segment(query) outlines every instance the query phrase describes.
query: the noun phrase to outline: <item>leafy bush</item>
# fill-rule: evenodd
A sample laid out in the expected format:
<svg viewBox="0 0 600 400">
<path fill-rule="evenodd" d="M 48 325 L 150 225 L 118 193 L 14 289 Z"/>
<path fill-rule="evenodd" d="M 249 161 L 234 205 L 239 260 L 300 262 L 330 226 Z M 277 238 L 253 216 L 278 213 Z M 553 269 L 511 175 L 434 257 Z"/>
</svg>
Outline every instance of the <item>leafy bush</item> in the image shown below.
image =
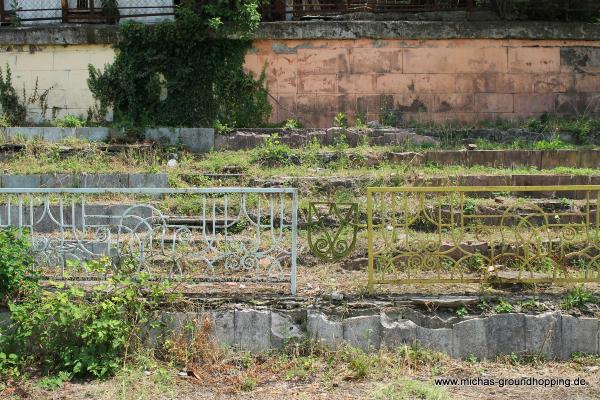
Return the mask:
<svg viewBox="0 0 600 400">
<path fill-rule="evenodd" d="M 594 294 L 586 289 L 582 286 L 579 286 L 567 292 L 561 303 L 561 307 L 566 310 L 577 308 L 580 309 L 584 309 L 587 304 L 592 304 L 597 302 L 598 300 Z"/>
<path fill-rule="evenodd" d="M 12 83 L 12 74 L 9 66 L 7 64 L 5 73 L 4 74 L 0 68 L 0 105 L 4 115 L 8 118 L 11 125 L 16 126 L 23 125 L 26 119 L 27 113 L 27 109 L 26 107 L 19 98 L 15 89 Z"/>
<path fill-rule="evenodd" d="M 294 119 L 288 119 L 285 123 L 283 127 L 285 128 L 283 129 L 298 129 L 302 127 L 301 123 L 298 121 Z"/>
<path fill-rule="evenodd" d="M 259 6 L 263 0 L 217 0 L 209 2 L 187 1 L 176 9 L 176 19 L 151 25 L 128 21 L 120 25 L 120 40 L 115 44 L 116 56 L 114 62 L 101 71 L 90 65 L 88 84 L 101 109 L 113 108 L 116 121 L 128 121 L 137 126 L 159 125 L 166 126 L 212 126 L 217 119 L 222 124 L 232 127 L 261 125 L 272 112 L 264 85 L 264 72 L 257 81 L 243 70 L 246 52 L 251 48 L 251 36 L 260 21 Z"/>
<path fill-rule="evenodd" d="M 281 143 L 277 134 L 273 134 L 270 138 L 267 138 L 265 144 L 259 149 L 253 161 L 271 167 L 276 166 L 287 165 L 291 162 L 292 151 L 288 145 Z"/>
<path fill-rule="evenodd" d="M 339 112 L 334 118 L 334 125 L 335 127 L 346 128 L 348 127 L 348 119 L 347 114 L 343 112 Z"/>
<path fill-rule="evenodd" d="M 534 147 L 537 150 L 557 150 L 572 147 L 564 143 L 560 138 L 556 137 L 550 140 L 542 140 L 535 142 Z"/>
<path fill-rule="evenodd" d="M 111 279 L 106 285 L 95 288 L 92 293 L 87 294 L 81 289 L 74 287 L 58 287 L 56 291 L 39 290 L 32 294 L 23 302 L 10 304 L 11 322 L 7 330 L 0 338 L 0 353 L 21 371 L 31 368 L 36 368 L 47 374 L 68 374 L 73 377 L 105 377 L 112 374 L 123 365 L 127 357 L 141 342 L 144 327 L 157 319 L 158 303 L 164 296 L 163 286 L 153 285 L 143 279 L 137 281 L 119 277 Z"/>
<path fill-rule="evenodd" d="M 56 127 L 65 128 L 77 128 L 82 127 L 84 126 L 84 122 L 82 120 L 75 116 L 71 115 L 67 115 L 61 119 L 56 119 L 52 121 L 52 125 Z"/>
<path fill-rule="evenodd" d="M 33 282 L 27 276 L 33 263 L 33 259 L 29 251 L 30 245 L 24 235 L 13 229 L 0 230 L 0 302 L 3 302 L 10 298 L 17 297 L 28 292 Z"/>
<path fill-rule="evenodd" d="M 10 119 L 5 115 L 1 115 L 0 118 L 0 128 L 4 128 L 12 126 L 11 125 Z"/>
<path fill-rule="evenodd" d="M 510 303 L 503 299 L 501 299 L 494 309 L 496 313 L 508 313 L 513 312 L 514 307 Z"/>
</svg>

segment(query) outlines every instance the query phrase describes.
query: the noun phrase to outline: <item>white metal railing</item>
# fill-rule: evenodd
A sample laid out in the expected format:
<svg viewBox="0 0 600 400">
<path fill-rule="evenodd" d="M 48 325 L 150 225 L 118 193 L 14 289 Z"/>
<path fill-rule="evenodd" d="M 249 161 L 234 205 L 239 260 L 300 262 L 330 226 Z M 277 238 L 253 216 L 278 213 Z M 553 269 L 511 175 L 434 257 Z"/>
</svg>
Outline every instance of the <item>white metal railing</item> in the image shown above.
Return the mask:
<svg viewBox="0 0 600 400">
<path fill-rule="evenodd" d="M 0 189 L 0 227 L 17 229 L 28 236 L 35 261 L 35 273 L 53 279 L 80 280 L 101 279 L 122 269 L 135 273 L 145 272 L 155 279 L 179 279 L 189 281 L 243 281 L 276 282 L 289 281 L 292 294 L 296 292 L 297 229 L 297 189 L 287 188 L 104 189 Z"/>
</svg>

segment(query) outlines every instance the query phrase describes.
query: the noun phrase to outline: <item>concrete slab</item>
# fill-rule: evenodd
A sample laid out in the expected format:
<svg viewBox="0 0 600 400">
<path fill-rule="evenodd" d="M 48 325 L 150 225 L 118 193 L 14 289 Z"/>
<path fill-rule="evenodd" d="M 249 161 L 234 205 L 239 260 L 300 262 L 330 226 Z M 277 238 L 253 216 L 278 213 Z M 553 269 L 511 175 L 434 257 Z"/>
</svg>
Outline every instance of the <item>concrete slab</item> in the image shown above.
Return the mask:
<svg viewBox="0 0 600 400">
<path fill-rule="evenodd" d="M 320 342 L 331 347 L 336 347 L 340 345 L 343 339 L 343 328 L 340 322 L 330 320 L 322 313 L 309 310 L 307 314 L 307 332 L 310 339 Z"/>
<path fill-rule="evenodd" d="M 400 346 L 405 345 L 413 346 L 416 342 L 416 332 L 417 326 L 414 322 L 407 320 L 392 321 L 384 314 L 381 315 L 381 342 L 380 346 L 383 346 L 389 349 L 394 349 Z"/>
<path fill-rule="evenodd" d="M 371 316 L 362 316 L 349 318 L 343 321 L 343 339 L 350 345 L 366 352 L 380 349 L 381 330 L 380 315 L 373 315 Z"/>
<path fill-rule="evenodd" d="M 488 352 L 487 356 L 492 358 L 499 354 L 522 353 L 525 349 L 525 314 L 520 314 L 511 313 L 507 314 L 501 314 L 493 315 L 488 318 L 486 330 L 487 344 Z"/>
<path fill-rule="evenodd" d="M 293 321 L 291 317 L 273 312 L 271 314 L 271 346 L 275 348 L 280 348 L 293 341 L 297 341 L 302 339 L 306 336 L 301 327 Z"/>
<path fill-rule="evenodd" d="M 417 325 L 416 334 L 416 341 L 419 346 L 432 350 L 444 353 L 450 356 L 453 356 L 453 333 L 452 329 L 445 328 L 435 329 L 425 328 Z"/>
<path fill-rule="evenodd" d="M 454 325 L 452 329 L 453 333 L 453 356 L 459 358 L 466 358 L 472 355 L 476 356 L 480 360 L 488 357 L 487 344 L 487 328 L 485 319 L 478 318 L 475 318 L 460 322 Z"/>
<path fill-rule="evenodd" d="M 265 351 L 271 348 L 270 333 L 271 335 L 271 317 L 269 311 L 263 311 L 247 309 L 234 310 L 234 343 L 237 348 L 244 350 L 255 352 L 260 352 Z"/>
<path fill-rule="evenodd" d="M 562 315 L 561 319 L 562 323 L 562 336 L 560 357 L 563 359 L 569 359 L 573 353 L 578 352 L 589 354 L 598 354 L 599 350 L 598 338 L 600 326 L 600 321 L 595 318 L 580 318 L 567 315 Z"/>
</svg>

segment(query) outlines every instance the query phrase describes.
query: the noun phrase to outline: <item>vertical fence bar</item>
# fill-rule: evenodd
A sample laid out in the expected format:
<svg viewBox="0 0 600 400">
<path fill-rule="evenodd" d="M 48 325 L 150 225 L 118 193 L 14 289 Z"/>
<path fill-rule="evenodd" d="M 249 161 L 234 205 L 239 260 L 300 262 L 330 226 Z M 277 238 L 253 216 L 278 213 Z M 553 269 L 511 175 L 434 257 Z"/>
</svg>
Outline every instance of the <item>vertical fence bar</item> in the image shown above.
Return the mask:
<svg viewBox="0 0 600 400">
<path fill-rule="evenodd" d="M 369 294 L 373 294 L 374 290 L 374 259 L 373 236 L 373 192 L 372 188 L 367 188 L 367 220 L 368 242 L 368 290 Z"/>
<path fill-rule="evenodd" d="M 294 189 L 292 196 L 292 232 L 291 255 L 291 266 L 290 289 L 292 295 L 296 295 L 297 291 L 297 251 L 298 239 L 297 224 L 297 220 L 298 198 L 297 189 Z M 279 223 L 283 224 L 283 220 Z"/>
</svg>

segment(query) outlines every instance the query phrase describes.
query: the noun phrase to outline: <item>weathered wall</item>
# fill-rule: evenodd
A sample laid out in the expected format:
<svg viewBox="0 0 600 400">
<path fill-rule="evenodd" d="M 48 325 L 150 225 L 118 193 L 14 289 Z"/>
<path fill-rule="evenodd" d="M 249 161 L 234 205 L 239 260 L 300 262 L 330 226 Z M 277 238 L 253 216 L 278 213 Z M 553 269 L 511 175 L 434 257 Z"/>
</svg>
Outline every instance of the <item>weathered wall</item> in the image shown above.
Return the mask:
<svg viewBox="0 0 600 400">
<path fill-rule="evenodd" d="M 335 114 L 340 111 L 346 112 L 352 117 L 359 113 L 367 114 L 369 121 L 378 119 L 382 111 L 391 112 L 404 119 L 413 118 L 438 121 L 457 120 L 470 122 L 482 118 L 511 117 L 527 117 L 547 112 L 565 114 L 589 112 L 600 113 L 600 41 L 587 42 L 568 40 L 454 39 L 449 40 L 356 39 L 352 40 L 257 40 L 253 54 L 247 55 L 247 67 L 257 75 L 266 64 L 267 80 L 270 93 L 275 97 L 273 122 L 297 117 L 308 126 L 323 127 L 330 126 Z"/>
<path fill-rule="evenodd" d="M 48 93 L 48 108 L 45 118 L 51 120 L 54 107 L 57 117 L 67 114 L 80 115 L 87 115 L 87 109 L 95 103 L 87 85 L 88 71 L 88 63 L 101 67 L 114 59 L 114 51 L 108 44 L 44 45 L 9 45 L 0 46 L 0 67 L 4 72 L 7 65 L 12 72 L 13 85 L 21 96 L 24 87 L 27 97 L 31 96 L 34 92 L 37 80 L 38 94 L 49 88 L 53 88 Z M 35 121 L 43 120 L 38 101 L 29 107 L 29 117 Z"/>
<path fill-rule="evenodd" d="M 549 112 L 572 114 L 587 112 L 600 113 L 600 24 L 539 24 L 407 22 L 352 22 L 265 23 L 257 32 L 253 50 L 247 56 L 247 69 L 257 74 L 266 66 L 267 82 L 274 107 L 272 122 L 296 117 L 310 127 L 330 127 L 335 113 L 345 111 L 352 118 L 358 113 L 366 113 L 369 120 L 377 120 L 382 111 L 388 111 L 403 119 L 414 118 L 441 121 L 449 120 L 472 121 L 482 118 L 523 117 Z M 0 66 L 10 66 L 17 89 L 32 93 L 37 78 L 39 91 L 53 86 L 48 98 L 50 109 L 45 117 L 50 119 L 53 106 L 58 114 L 85 114 L 94 101 L 86 83 L 88 63 L 101 67 L 115 57 L 110 45 L 117 37 L 114 26 L 71 26 L 4 28 L 0 31 Z M 40 120 L 40 110 L 32 106 L 31 119 Z"/>
</svg>

